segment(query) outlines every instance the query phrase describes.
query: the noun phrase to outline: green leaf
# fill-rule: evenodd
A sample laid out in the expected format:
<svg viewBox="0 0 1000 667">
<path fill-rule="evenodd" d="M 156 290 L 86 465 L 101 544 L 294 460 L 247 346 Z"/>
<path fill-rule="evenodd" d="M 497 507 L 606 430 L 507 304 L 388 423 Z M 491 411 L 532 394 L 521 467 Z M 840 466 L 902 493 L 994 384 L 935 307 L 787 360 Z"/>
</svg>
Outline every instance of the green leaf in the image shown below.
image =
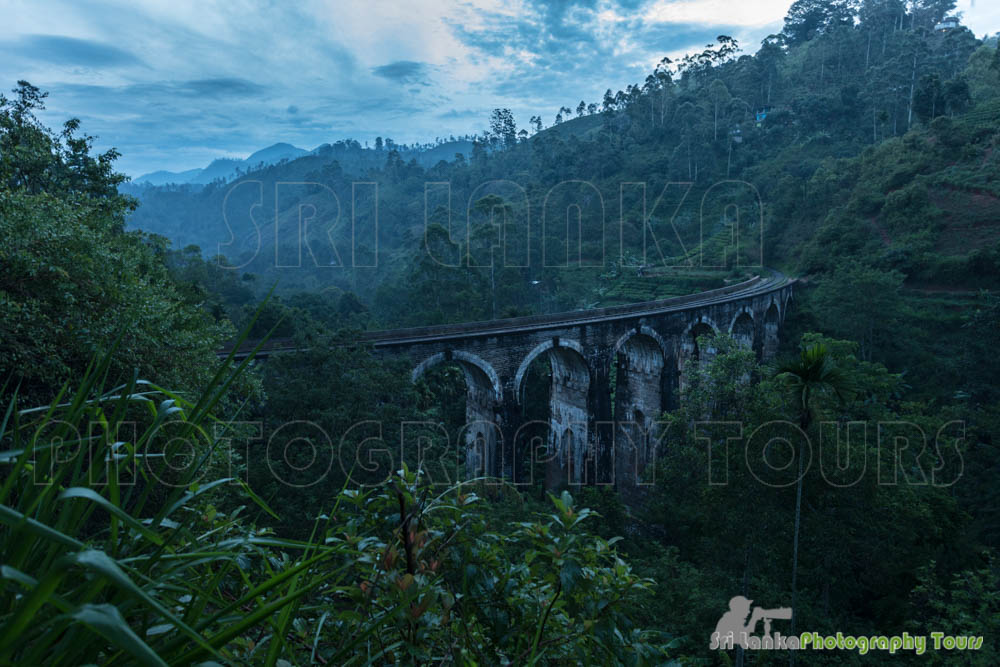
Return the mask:
<svg viewBox="0 0 1000 667">
<path fill-rule="evenodd" d="M 144 536 L 148 540 L 157 545 L 163 545 L 163 540 L 159 534 L 148 528 L 125 511 L 91 489 L 79 487 L 64 490 L 58 498 L 64 500 L 76 498 L 87 499 L 102 507 Z"/>
<path fill-rule="evenodd" d="M 69 615 L 72 619 L 84 624 L 107 639 L 120 649 L 126 651 L 141 664 L 145 665 L 166 666 L 166 662 L 159 657 L 152 649 L 135 634 L 122 617 L 117 608 L 109 604 L 85 604 Z"/>
<path fill-rule="evenodd" d="M 560 580 L 563 588 L 567 594 L 571 593 L 582 576 L 582 571 L 578 563 L 572 559 L 567 559 L 564 563 L 560 571 Z"/>
<path fill-rule="evenodd" d="M 80 565 L 88 569 L 99 573 L 119 588 L 132 594 L 169 621 L 190 639 L 194 640 L 198 645 L 215 654 L 214 648 L 210 647 L 203 637 L 178 618 L 159 602 L 134 583 L 108 555 L 98 550 L 87 550 L 71 556 L 73 560 Z"/>
<path fill-rule="evenodd" d="M 245 492 L 254 502 L 256 504 L 275 519 L 280 521 L 281 520 L 280 516 L 271 509 L 264 500 L 257 495 L 244 480 L 237 480 Z"/>
</svg>

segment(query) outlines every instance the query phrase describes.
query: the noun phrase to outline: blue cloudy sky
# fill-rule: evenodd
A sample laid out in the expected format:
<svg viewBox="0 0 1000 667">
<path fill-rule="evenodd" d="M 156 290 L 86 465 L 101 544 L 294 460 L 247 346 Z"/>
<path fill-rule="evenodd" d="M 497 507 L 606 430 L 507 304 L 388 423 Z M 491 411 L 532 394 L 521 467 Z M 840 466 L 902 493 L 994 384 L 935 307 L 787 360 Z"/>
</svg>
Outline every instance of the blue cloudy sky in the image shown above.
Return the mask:
<svg viewBox="0 0 1000 667">
<path fill-rule="evenodd" d="M 510 107 L 522 127 L 536 113 L 550 125 L 559 107 L 600 100 L 606 88 L 617 90 L 642 79 L 663 55 L 676 56 L 703 46 L 720 34 L 732 34 L 750 51 L 779 27 L 791 0 L 409 0 L 405 2 L 299 0 L 292 2 L 257 0 L 95 0 L 87 2 L 48 0 L 0 0 L 0 86 L 7 90 L 22 78 L 50 92 L 45 120 L 55 126 L 70 116 L 80 116 L 88 133 L 99 135 L 99 147 L 115 146 L 124 154 L 118 166 L 133 176 L 156 169 L 181 170 L 205 165 L 215 157 L 241 157 L 280 140 L 307 148 L 349 137 L 368 142 L 380 134 L 400 142 L 429 141 L 438 136 L 482 131 L 491 108 Z M 993 0 L 960 0 L 966 23 L 979 35 L 1000 30 L 1000 4 Z"/>
</svg>

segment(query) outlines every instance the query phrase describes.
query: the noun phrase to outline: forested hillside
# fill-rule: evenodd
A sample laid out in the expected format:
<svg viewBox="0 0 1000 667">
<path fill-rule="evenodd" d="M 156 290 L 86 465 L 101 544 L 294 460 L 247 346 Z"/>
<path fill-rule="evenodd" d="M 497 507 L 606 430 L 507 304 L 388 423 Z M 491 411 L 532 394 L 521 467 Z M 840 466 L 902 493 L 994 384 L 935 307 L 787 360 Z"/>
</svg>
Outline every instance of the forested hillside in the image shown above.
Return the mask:
<svg viewBox="0 0 1000 667">
<path fill-rule="evenodd" d="M 423 280 L 474 283 L 479 299 L 461 299 L 463 312 L 443 312 L 434 319 L 478 319 L 504 313 L 599 304 L 617 282 L 641 266 L 694 270 L 721 266 L 769 264 L 805 274 L 829 270 L 841 258 L 874 241 L 885 247 L 868 258 L 881 269 L 902 271 L 913 281 L 977 288 L 962 279 L 964 263 L 989 261 L 996 237 L 991 230 L 993 145 L 1000 71 L 995 39 L 984 45 L 966 29 L 934 30 L 948 3 L 913 12 L 889 3 L 840 4 L 798 2 L 783 33 L 769 37 L 754 55 L 746 55 L 727 37 L 680 62 L 662 61 L 645 81 L 605 95 L 601 102 L 559 110 L 559 123 L 543 130 L 541 118 L 532 118 L 530 139 L 505 109 L 496 111 L 469 159 L 442 161 L 427 170 L 389 149 L 377 166 L 350 157 L 349 141 L 326 152 L 252 173 L 241 181 L 204 188 L 149 188 L 137 193 L 144 205 L 129 219 L 130 226 L 169 237 L 177 248 L 193 243 L 259 277 L 258 290 L 278 279 L 278 291 L 338 289 L 356 292 L 384 325 L 418 323 L 386 294 L 416 298 Z M 841 249 L 824 248 L 825 266 L 810 257 L 810 248 L 833 229 L 833 217 L 853 226 Z M 429 277 L 420 265 L 424 245 L 442 242 L 442 264 L 465 264 Z M 501 277 L 484 275 L 489 244 L 500 244 L 509 259 Z M 508 216 L 506 235 L 499 241 L 487 223 L 498 209 Z M 883 183 L 859 179 L 870 191 L 855 192 L 851 176 L 869 171 Z M 642 234 L 643 204 L 633 183 L 645 183 L 648 227 Z M 654 293 L 623 288 L 635 300 Z M 926 202 L 914 201 L 913 190 L 927 191 Z M 425 183 L 450 183 L 450 193 Z M 737 241 L 728 226 L 743 228 Z M 920 249 L 936 255 L 926 263 Z M 442 237 L 436 223 L 452 232 Z M 567 213 L 580 216 L 566 225 Z"/>
</svg>

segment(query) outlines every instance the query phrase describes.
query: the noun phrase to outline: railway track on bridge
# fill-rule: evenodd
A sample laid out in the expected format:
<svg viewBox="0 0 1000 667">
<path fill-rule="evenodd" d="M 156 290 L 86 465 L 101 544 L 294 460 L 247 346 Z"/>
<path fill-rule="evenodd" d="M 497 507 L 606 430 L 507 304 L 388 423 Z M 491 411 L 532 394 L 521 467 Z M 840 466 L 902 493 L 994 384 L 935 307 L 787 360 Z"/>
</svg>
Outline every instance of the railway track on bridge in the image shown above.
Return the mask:
<svg viewBox="0 0 1000 667">
<path fill-rule="evenodd" d="M 768 269 L 768 276 L 756 276 L 740 283 L 699 293 L 625 305 L 505 319 L 366 332 L 359 336 L 358 341 L 379 348 L 446 341 L 452 339 L 495 336 L 513 333 L 563 328 L 691 310 L 777 291 L 796 281 L 775 270 Z M 290 339 L 277 339 L 266 342 L 256 354 L 256 358 L 265 358 L 271 354 L 293 351 L 297 349 Z M 245 359 L 257 346 L 260 341 L 246 341 L 233 356 L 237 359 Z M 232 352 L 232 347 L 226 347 L 218 351 L 219 358 L 227 358 Z"/>
</svg>

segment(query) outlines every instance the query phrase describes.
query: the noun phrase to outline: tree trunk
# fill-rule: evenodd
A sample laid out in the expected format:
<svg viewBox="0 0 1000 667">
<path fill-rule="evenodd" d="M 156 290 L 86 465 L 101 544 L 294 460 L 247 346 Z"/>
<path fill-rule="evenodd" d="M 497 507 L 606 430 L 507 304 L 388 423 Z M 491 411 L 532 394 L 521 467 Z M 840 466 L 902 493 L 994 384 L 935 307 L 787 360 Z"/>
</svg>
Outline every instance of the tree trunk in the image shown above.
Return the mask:
<svg viewBox="0 0 1000 667">
<path fill-rule="evenodd" d="M 796 486 L 796 497 L 793 536 L 792 596 L 791 603 L 792 615 L 790 621 L 790 629 L 789 636 L 795 636 L 797 593 L 797 574 L 802 493 L 804 477 L 804 450 L 799 452 L 798 469 L 798 478 Z M 803 400 L 805 406 L 800 417 L 800 426 L 804 434 L 808 432 L 810 418 L 808 410 L 809 401 L 808 392 Z M 790 651 L 790 665 L 795 666 L 795 651 Z"/>
<path fill-rule="evenodd" d="M 796 499 L 794 520 L 793 547 L 792 590 L 791 607 L 792 613 L 789 636 L 795 636 L 797 592 L 797 573 L 799 540 L 801 509 L 801 501 L 803 481 L 802 477 L 804 468 L 803 461 L 804 459 L 800 452 L 798 471 L 799 477 L 796 487 Z M 790 664 L 794 666 L 795 660 L 795 651 L 790 651 Z"/>
<path fill-rule="evenodd" d="M 745 562 L 741 590 L 741 594 L 745 597 L 749 598 L 750 593 L 749 588 L 751 554 L 753 546 L 753 536 L 751 532 L 750 536 L 751 538 L 745 549 Z M 736 651 L 736 656 L 735 667 L 743 667 L 744 663 L 744 652 L 742 646 L 737 646 Z"/>
<path fill-rule="evenodd" d="M 492 319 L 496 321 L 496 305 L 495 282 L 495 263 L 494 250 L 491 246 L 491 269 L 490 271 L 491 287 L 492 315 Z"/>
</svg>

